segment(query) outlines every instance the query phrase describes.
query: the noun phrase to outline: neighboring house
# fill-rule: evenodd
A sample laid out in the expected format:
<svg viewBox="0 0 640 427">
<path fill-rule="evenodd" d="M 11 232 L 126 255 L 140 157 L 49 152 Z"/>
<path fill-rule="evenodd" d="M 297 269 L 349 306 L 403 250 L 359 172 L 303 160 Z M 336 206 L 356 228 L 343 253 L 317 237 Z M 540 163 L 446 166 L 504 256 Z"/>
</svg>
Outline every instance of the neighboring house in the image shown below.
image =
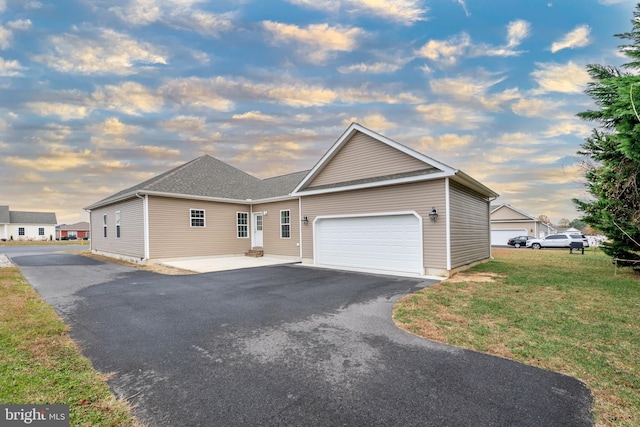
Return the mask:
<svg viewBox="0 0 640 427">
<path fill-rule="evenodd" d="M 56 217 L 55 213 L 47 212 L 39 212 L 11 211 L 7 205 L 0 207 L 0 239 L 11 240 L 50 240 L 55 233 Z"/>
<path fill-rule="evenodd" d="M 89 222 L 84 221 L 73 224 L 65 224 L 56 226 L 56 240 L 69 240 L 84 239 L 88 239 L 90 235 L 90 227 Z"/>
<path fill-rule="evenodd" d="M 491 245 L 506 245 L 509 238 L 520 236 L 532 236 L 538 238 L 542 238 L 557 231 L 553 227 L 543 223 L 536 218 L 508 204 L 491 206 Z"/>
<path fill-rule="evenodd" d="M 261 248 L 267 255 L 282 256 L 312 264 L 444 276 L 490 258 L 490 202 L 497 194 L 467 175 L 357 124 L 352 124 L 311 170 L 263 180 L 254 177 L 210 156 L 205 155 L 139 184 L 119 192 L 89 206 L 93 252 L 144 262 L 189 257 L 205 257 L 242 254 L 253 248 Z"/>
</svg>

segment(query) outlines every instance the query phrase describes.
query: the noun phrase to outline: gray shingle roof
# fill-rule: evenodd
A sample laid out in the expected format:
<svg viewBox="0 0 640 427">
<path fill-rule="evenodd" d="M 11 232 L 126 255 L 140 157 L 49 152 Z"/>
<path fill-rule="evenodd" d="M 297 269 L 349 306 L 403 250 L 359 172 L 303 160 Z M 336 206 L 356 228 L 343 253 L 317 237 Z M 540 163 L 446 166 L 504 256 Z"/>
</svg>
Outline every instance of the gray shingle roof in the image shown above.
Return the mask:
<svg viewBox="0 0 640 427">
<path fill-rule="evenodd" d="M 9 206 L 0 206 L 0 224 L 6 224 L 10 223 Z"/>
<path fill-rule="evenodd" d="M 37 212 L 15 211 L 9 211 L 10 223 L 15 224 L 32 224 L 51 225 L 55 225 L 57 222 L 55 213 L 47 212 Z"/>
<path fill-rule="evenodd" d="M 209 155 L 204 155 L 191 161 L 143 182 L 116 193 L 88 207 L 89 209 L 108 204 L 139 192 L 154 192 L 180 195 L 237 200 L 255 200 L 287 196 L 295 187 L 307 172 L 301 172 L 263 180 L 257 178 Z"/>
<path fill-rule="evenodd" d="M 90 226 L 88 222 L 77 222 L 79 223 L 71 224 L 65 224 L 57 226 L 56 229 L 61 230 L 72 230 L 70 231 L 87 230 L 87 232 L 90 228 Z"/>
</svg>

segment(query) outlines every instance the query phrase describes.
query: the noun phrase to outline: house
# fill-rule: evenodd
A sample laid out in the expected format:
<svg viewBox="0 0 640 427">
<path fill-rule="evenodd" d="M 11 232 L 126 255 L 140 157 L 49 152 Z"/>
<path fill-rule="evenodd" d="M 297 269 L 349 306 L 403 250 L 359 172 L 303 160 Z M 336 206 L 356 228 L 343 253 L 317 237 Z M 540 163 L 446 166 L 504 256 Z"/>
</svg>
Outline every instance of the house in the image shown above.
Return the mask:
<svg viewBox="0 0 640 427">
<path fill-rule="evenodd" d="M 491 245 L 506 245 L 509 238 L 520 236 L 532 236 L 538 238 L 542 238 L 548 235 L 556 232 L 555 228 L 542 222 L 536 218 L 508 204 L 491 206 Z"/>
<path fill-rule="evenodd" d="M 48 240 L 52 239 L 55 232 L 55 226 L 57 222 L 55 213 L 49 212 L 38 212 L 16 211 L 9 210 L 9 206 L 0 206 L 0 239 L 5 240 Z"/>
<path fill-rule="evenodd" d="M 90 235 L 90 227 L 89 222 L 84 221 L 73 224 L 64 224 L 56 226 L 56 231 L 55 240 L 69 240 L 84 239 L 88 239 Z"/>
<path fill-rule="evenodd" d="M 311 170 L 261 180 L 210 156 L 205 155 L 139 184 L 116 193 L 84 209 L 89 210 L 93 252 L 145 263 L 178 258 L 240 255 L 256 247 L 272 256 L 281 256 L 317 265 L 444 276 L 490 258 L 490 201 L 498 195 L 466 174 L 354 123 L 337 140 Z"/>
</svg>

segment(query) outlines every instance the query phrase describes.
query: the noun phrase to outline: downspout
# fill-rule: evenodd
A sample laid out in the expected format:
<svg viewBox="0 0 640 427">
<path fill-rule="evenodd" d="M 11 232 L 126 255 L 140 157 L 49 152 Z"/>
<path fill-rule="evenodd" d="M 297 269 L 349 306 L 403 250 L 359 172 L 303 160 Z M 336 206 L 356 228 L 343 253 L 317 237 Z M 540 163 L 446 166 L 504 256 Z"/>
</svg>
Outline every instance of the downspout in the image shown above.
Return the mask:
<svg viewBox="0 0 640 427">
<path fill-rule="evenodd" d="M 302 219 L 302 208 L 301 197 L 298 198 L 299 202 L 299 251 L 299 255 L 301 262 L 302 260 L 303 253 L 302 246 L 302 234 L 303 230 Z"/>
<path fill-rule="evenodd" d="M 488 222 L 487 227 L 488 225 L 489 244 L 489 257 L 490 259 L 494 259 L 493 255 L 492 255 L 491 234 L 491 202 L 497 199 L 500 196 L 497 196 L 492 198 L 488 198 L 487 210 L 488 214 Z"/>
<path fill-rule="evenodd" d="M 143 200 L 143 230 L 144 252 L 144 259 L 148 261 L 150 257 L 149 240 L 149 231 L 148 208 L 148 195 L 141 196 L 139 193 L 136 193 L 135 196 Z"/>
</svg>

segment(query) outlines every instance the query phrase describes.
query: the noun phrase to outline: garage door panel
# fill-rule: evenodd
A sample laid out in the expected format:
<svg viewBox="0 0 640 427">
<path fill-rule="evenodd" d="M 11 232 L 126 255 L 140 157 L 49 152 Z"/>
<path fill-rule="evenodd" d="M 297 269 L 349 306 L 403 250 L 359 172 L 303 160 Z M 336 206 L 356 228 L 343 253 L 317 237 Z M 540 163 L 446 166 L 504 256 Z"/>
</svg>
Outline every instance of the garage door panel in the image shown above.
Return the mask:
<svg viewBox="0 0 640 427">
<path fill-rule="evenodd" d="M 319 219 L 315 224 L 316 254 L 316 263 L 327 265 L 418 273 L 422 273 L 422 255 L 421 228 L 419 219 L 413 215 L 386 215 L 376 216 Z"/>
<path fill-rule="evenodd" d="M 505 229 L 501 230 L 491 230 L 491 245 L 506 245 L 509 238 L 517 237 L 518 236 L 527 235 L 527 231 L 524 229 Z"/>
</svg>

